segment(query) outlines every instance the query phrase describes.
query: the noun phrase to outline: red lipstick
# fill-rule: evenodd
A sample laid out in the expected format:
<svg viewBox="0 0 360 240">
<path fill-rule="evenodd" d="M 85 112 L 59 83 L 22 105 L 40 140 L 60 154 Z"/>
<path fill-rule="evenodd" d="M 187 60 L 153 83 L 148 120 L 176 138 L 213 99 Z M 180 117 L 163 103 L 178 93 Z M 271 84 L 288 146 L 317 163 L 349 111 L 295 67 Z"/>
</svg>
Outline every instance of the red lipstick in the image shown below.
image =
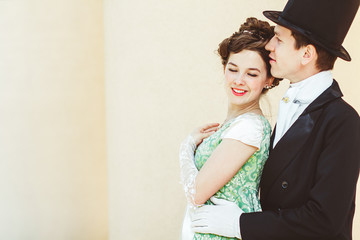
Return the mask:
<svg viewBox="0 0 360 240">
<path fill-rule="evenodd" d="M 235 96 L 242 96 L 246 94 L 248 92 L 245 90 L 241 89 L 237 89 L 231 88 L 232 92 Z"/>
</svg>

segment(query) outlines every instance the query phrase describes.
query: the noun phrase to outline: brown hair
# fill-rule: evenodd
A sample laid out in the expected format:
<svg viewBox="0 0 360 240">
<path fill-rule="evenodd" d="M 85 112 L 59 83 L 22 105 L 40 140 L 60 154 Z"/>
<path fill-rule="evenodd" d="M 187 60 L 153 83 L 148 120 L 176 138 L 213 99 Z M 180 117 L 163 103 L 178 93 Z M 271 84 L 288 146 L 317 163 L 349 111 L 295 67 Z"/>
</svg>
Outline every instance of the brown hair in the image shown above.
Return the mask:
<svg viewBox="0 0 360 240">
<path fill-rule="evenodd" d="M 310 44 L 314 46 L 316 50 L 318 57 L 316 61 L 316 67 L 321 71 L 329 70 L 333 69 L 334 65 L 335 62 L 337 58 L 336 56 L 331 54 L 322 47 L 318 45 L 313 43 L 306 37 L 298 32 L 292 31 L 292 36 L 294 37 L 295 41 L 295 49 L 299 49 L 304 46 L 306 46 Z"/>
<path fill-rule="evenodd" d="M 256 51 L 261 57 L 266 64 L 267 72 L 267 76 L 270 77 L 272 76 L 270 70 L 271 68 L 269 60 L 269 54 L 270 52 L 265 49 L 265 46 L 274 35 L 274 27 L 269 24 L 268 22 L 259 20 L 253 17 L 247 18 L 246 22 L 241 25 L 239 31 L 236 32 L 229 37 L 225 39 L 219 44 L 218 53 L 220 55 L 224 69 L 231 53 L 238 53 L 243 50 L 247 50 Z M 277 86 L 282 79 L 275 78 L 271 87 L 271 88 Z M 263 89 L 262 93 L 266 93 L 267 89 Z"/>
</svg>

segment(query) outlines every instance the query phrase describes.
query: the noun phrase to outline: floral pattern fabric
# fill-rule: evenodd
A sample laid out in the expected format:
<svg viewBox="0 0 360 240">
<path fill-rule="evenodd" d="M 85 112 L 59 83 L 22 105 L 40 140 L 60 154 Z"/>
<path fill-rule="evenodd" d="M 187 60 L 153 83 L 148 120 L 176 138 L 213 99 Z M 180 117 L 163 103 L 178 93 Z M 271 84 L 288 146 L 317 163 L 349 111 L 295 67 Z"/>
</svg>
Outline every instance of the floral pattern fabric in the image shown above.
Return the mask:
<svg viewBox="0 0 360 240">
<path fill-rule="evenodd" d="M 271 128 L 269 123 L 265 117 L 255 114 L 242 114 L 244 115 L 239 117 L 245 117 L 251 120 L 255 117 L 261 121 L 253 121 L 260 125 L 257 131 L 262 131 L 261 135 L 262 137 L 260 147 L 247 161 L 231 180 L 217 192 L 214 196 L 218 198 L 225 199 L 234 202 L 245 212 L 257 212 L 261 210 L 258 191 L 261 175 L 265 162 L 268 157 L 268 151 L 270 142 Z M 199 171 L 204 164 L 211 155 L 214 150 L 221 142 L 224 131 L 234 124 L 244 124 L 246 121 L 237 122 L 235 119 L 225 124 L 215 133 L 203 141 L 196 150 L 195 157 L 195 164 Z M 236 239 L 234 238 L 229 238 L 211 234 L 194 233 L 194 239 L 201 240 L 221 240 Z M 209 200 L 204 204 L 212 204 Z"/>
</svg>

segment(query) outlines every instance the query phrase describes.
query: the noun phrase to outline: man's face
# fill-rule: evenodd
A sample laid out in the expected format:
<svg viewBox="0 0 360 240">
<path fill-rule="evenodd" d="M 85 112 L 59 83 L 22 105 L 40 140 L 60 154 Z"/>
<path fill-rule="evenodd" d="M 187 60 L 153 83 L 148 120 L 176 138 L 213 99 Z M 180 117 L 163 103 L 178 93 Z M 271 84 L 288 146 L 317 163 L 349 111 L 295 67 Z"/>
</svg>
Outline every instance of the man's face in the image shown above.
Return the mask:
<svg viewBox="0 0 360 240">
<path fill-rule="evenodd" d="M 270 53 L 271 74 L 275 77 L 288 79 L 291 82 L 298 82 L 299 71 L 301 68 L 301 60 L 304 52 L 302 48 L 298 49 L 295 49 L 295 39 L 292 35 L 292 31 L 288 29 L 279 25 L 275 25 L 275 35 L 268 43 L 265 47 Z"/>
</svg>

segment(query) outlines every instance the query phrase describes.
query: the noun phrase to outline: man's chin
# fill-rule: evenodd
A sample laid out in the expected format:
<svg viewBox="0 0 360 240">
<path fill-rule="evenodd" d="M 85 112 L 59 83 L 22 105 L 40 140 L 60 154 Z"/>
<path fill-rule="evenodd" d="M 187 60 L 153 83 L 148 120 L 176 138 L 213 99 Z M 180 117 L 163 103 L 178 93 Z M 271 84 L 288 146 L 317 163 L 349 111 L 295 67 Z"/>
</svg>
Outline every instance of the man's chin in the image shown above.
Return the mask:
<svg viewBox="0 0 360 240">
<path fill-rule="evenodd" d="M 276 70 L 276 69 L 271 68 L 271 72 L 270 70 L 272 76 L 276 78 L 284 78 L 281 73 L 281 72 Z"/>
</svg>

